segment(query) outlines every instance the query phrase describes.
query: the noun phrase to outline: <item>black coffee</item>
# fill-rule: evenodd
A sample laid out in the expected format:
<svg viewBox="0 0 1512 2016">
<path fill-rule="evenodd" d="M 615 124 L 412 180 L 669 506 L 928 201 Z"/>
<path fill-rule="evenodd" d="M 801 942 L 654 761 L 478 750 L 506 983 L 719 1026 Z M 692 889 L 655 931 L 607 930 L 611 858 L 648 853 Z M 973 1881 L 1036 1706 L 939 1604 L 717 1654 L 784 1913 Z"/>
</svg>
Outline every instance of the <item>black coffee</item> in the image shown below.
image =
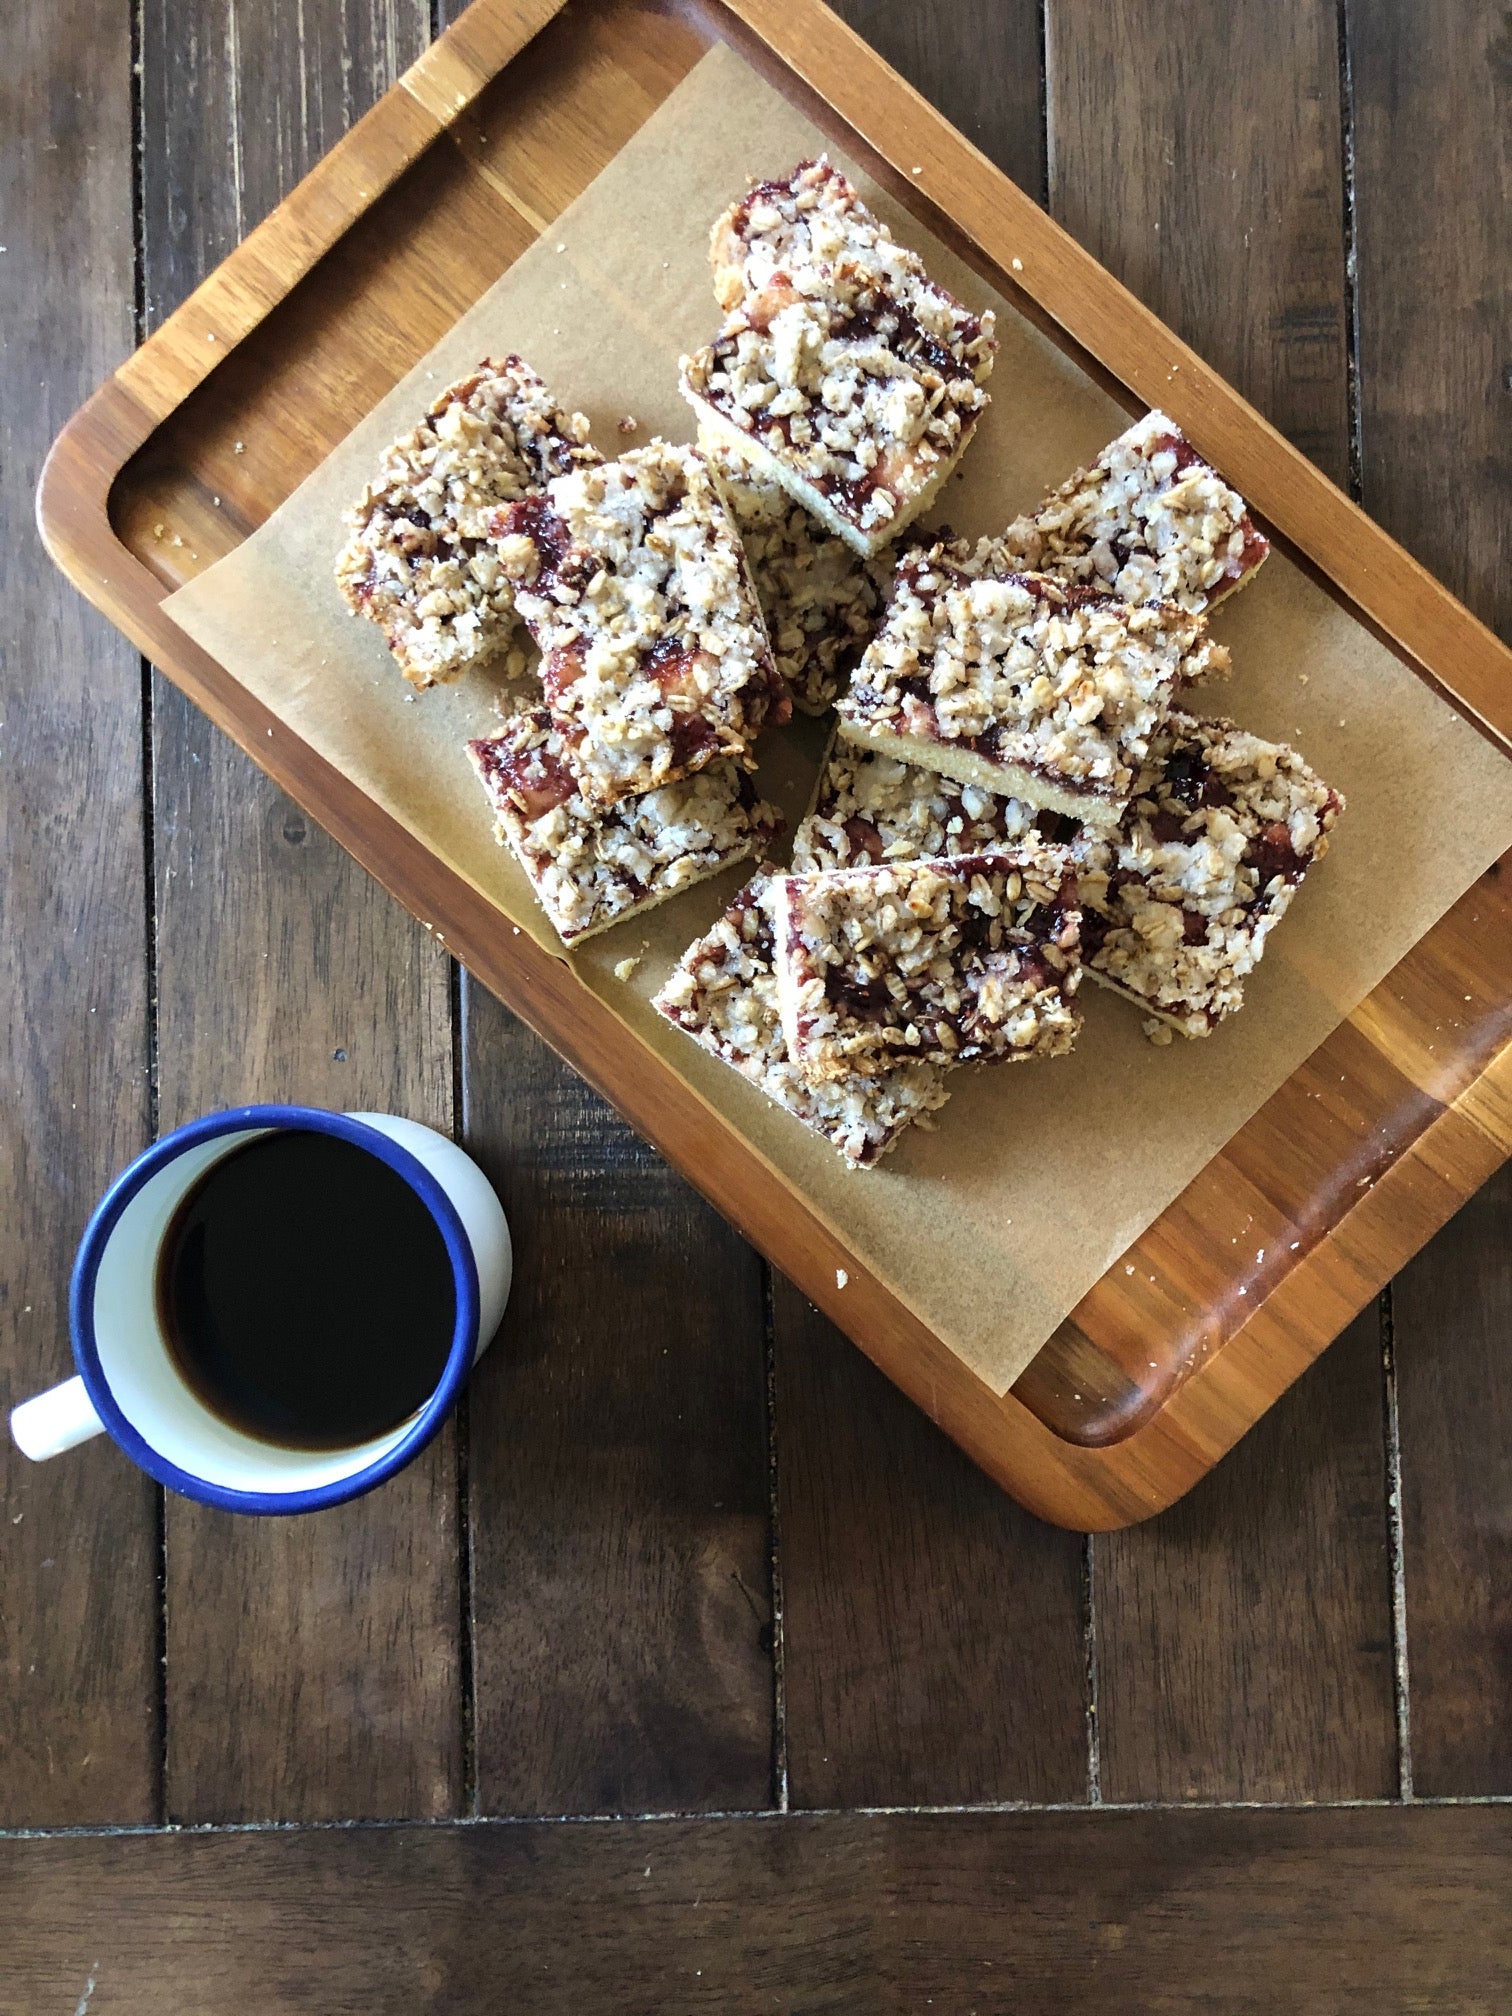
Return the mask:
<svg viewBox="0 0 1512 2016">
<path fill-rule="evenodd" d="M 375 1155 L 334 1136 L 292 1129 L 260 1136 L 216 1162 L 184 1198 L 164 1238 L 157 1276 L 158 1318 L 181 1376 L 206 1406 L 231 1426 L 268 1442 L 305 1449 L 337 1449 L 382 1436 L 410 1417 L 436 1389 L 449 1354 L 456 1317 L 453 1275 L 443 1238 L 427 1207 L 403 1178 Z"/>
</svg>

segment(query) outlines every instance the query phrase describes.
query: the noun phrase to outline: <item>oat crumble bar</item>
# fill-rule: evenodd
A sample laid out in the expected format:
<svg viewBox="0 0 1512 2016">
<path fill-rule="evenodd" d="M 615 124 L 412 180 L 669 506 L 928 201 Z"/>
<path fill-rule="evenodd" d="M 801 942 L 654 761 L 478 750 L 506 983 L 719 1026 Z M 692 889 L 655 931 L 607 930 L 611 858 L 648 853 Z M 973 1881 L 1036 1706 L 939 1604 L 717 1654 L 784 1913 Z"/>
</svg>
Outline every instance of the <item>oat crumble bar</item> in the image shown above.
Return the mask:
<svg viewBox="0 0 1512 2016">
<path fill-rule="evenodd" d="M 569 745 L 569 759 L 584 796 L 600 806 L 678 780 L 725 756 L 745 760 L 759 731 L 788 719 L 791 702 L 776 668 L 738 535 L 705 459 L 694 451 L 658 440 L 617 460 L 557 477 L 542 494 L 513 504 L 497 516 L 498 553 L 515 590 L 518 609 L 541 649 L 544 696 Z"/>
<path fill-rule="evenodd" d="M 961 542 L 907 555 L 900 564 L 884 621 L 837 706 L 841 736 L 990 791 L 1101 826 L 1117 823 L 1154 734 L 1183 682 L 1226 672 L 1229 654 L 1206 638 L 1205 618 L 1165 601 L 1134 605 L 1009 568 L 997 543 L 985 540 L 973 553 Z"/>
<path fill-rule="evenodd" d="M 883 1069 L 908 1055 L 942 1066 L 979 1059 L 1010 1060 L 1061 1054 L 1071 1048 L 1079 1025 L 1073 1002 L 1079 979 L 1077 887 L 1066 850 L 1030 844 L 994 853 L 784 877 L 777 882 L 773 907 L 780 1009 L 789 1053 L 812 1082 Z"/>
<path fill-rule="evenodd" d="M 771 907 L 774 871 L 766 867 L 755 876 L 709 933 L 690 947 L 654 1000 L 655 1008 L 708 1051 L 738 1071 L 769 1098 L 835 1147 L 853 1167 L 870 1167 L 887 1153 L 910 1124 L 926 1125 L 948 1098 L 944 1072 L 926 1063 L 905 1062 L 880 1075 L 848 1077 L 819 1085 L 810 1085 L 788 1057 L 778 1008 Z"/>
<path fill-rule="evenodd" d="M 419 427 L 392 444 L 348 520 L 352 538 L 337 560 L 336 579 L 350 610 L 379 624 L 407 679 L 422 688 L 482 664 L 511 642 L 515 630 L 513 585 L 501 567 L 490 534 L 491 517 L 502 505 L 540 490 L 549 479 L 598 460 L 584 416 L 561 410 L 538 375 L 516 355 L 489 361 L 440 394 Z"/>
<path fill-rule="evenodd" d="M 848 545 L 825 530 L 782 486 L 701 430 L 699 445 L 713 466 L 740 535 L 766 622 L 775 661 L 799 711 L 816 716 L 829 711 L 876 627 L 891 562 L 862 560 Z"/>
<path fill-rule="evenodd" d="M 877 752 L 847 744 L 836 737 L 831 744 L 815 790 L 813 805 L 795 832 L 792 865 L 797 874 L 887 862 L 993 852 L 1033 836 L 1037 821 L 1059 821 L 1029 806 Z"/>
<path fill-rule="evenodd" d="M 782 828 L 776 809 L 759 801 L 750 776 L 729 758 L 644 795 L 623 798 L 605 810 L 588 805 L 568 764 L 563 739 L 548 710 L 540 707 L 520 716 L 501 733 L 466 745 L 496 816 L 498 838 L 513 849 L 549 919 L 565 943 L 575 944 L 655 905 L 734 864 L 763 854 Z"/>
<path fill-rule="evenodd" d="M 1169 1041 L 1171 1031 L 1198 1038 L 1242 1005 L 1244 979 L 1260 960 L 1269 934 L 1289 906 L 1308 868 L 1323 856 L 1343 802 L 1294 751 L 1219 720 L 1205 721 L 1175 712 L 1154 740 L 1134 798 L 1113 834 L 1086 834 L 1073 846 L 1083 907 L 1082 951 L 1090 977 L 1145 1009 L 1153 1019 L 1145 1027 L 1157 1041 Z"/>
<path fill-rule="evenodd" d="M 1198 454 L 1167 415 L 1154 410 L 1111 443 L 1089 467 L 1078 472 L 1003 534 L 1003 547 L 1019 565 L 1063 581 L 1103 588 L 1128 602 L 1167 599 L 1193 611 L 1208 611 L 1251 580 L 1269 552 L 1269 543 L 1254 525 L 1245 502 Z"/>
<path fill-rule="evenodd" d="M 803 167 L 786 183 L 760 185 L 769 208 L 814 197 L 790 265 L 772 269 L 758 292 L 741 295 L 714 342 L 682 360 L 682 387 L 703 428 L 766 471 L 830 530 L 866 557 L 893 540 L 934 498 L 957 464 L 989 399 L 985 387 L 996 349 L 993 315 L 974 315 L 930 279 L 917 255 L 894 243 L 870 217 L 844 179 L 828 168 L 816 189 L 807 187 Z M 826 257 L 813 255 L 821 230 Z"/>
<path fill-rule="evenodd" d="M 842 260 L 864 260 L 869 266 L 905 268 L 915 277 L 927 277 L 918 256 L 897 245 L 889 229 L 869 210 L 847 177 L 823 156 L 800 163 L 786 179 L 757 181 L 718 218 L 711 232 L 709 252 L 717 301 L 726 313 L 751 300 L 764 300 L 774 309 L 791 297 L 794 269 L 813 269 L 828 276 Z"/>
</svg>

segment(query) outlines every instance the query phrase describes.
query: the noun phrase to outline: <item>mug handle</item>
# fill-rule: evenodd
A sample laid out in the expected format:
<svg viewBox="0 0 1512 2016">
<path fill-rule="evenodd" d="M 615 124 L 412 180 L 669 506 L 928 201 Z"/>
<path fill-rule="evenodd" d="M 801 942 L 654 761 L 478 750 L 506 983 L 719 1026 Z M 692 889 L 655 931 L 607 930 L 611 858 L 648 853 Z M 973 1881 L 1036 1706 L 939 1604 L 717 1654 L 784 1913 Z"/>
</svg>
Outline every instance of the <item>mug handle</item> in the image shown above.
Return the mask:
<svg viewBox="0 0 1512 2016">
<path fill-rule="evenodd" d="M 91 1403 L 82 1377 L 75 1376 L 15 1407 L 10 1414 L 10 1432 L 15 1443 L 29 1459 L 41 1462 L 64 1452 L 103 1432 L 104 1425 Z"/>
</svg>

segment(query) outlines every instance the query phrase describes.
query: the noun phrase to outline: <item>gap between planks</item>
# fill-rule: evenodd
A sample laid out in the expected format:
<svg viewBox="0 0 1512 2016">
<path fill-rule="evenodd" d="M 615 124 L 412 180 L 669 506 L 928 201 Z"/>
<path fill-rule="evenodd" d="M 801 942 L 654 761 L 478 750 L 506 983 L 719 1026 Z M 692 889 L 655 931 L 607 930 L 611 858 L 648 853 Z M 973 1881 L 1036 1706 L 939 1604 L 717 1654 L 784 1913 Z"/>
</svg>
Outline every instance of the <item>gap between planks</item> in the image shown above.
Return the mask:
<svg viewBox="0 0 1512 2016">
<path fill-rule="evenodd" d="M 776 1811 L 784 1814 L 790 1811 L 785 1664 L 784 1595 L 780 1539 L 779 1464 L 777 1415 L 775 1322 L 772 1267 L 762 1258 L 760 1268 L 764 1334 L 768 1478 L 768 1564 L 773 1713 L 773 1789 Z"/>
<path fill-rule="evenodd" d="M 1392 1641 L 1392 1677 L 1398 1764 L 1398 1797 L 1402 1803 L 1413 1803 L 1413 1781 L 1402 1496 L 1402 1472 L 1395 1356 L 1392 1288 L 1388 1284 L 1378 1299 L 1385 1446 L 1384 1485 Z M 1350 0 L 1337 0 L 1337 37 L 1340 108 L 1340 166 L 1342 193 L 1348 493 L 1355 504 L 1364 504 L 1356 190 L 1354 79 L 1351 52 Z"/>
<path fill-rule="evenodd" d="M 146 656 L 139 656 L 140 782 L 142 833 L 143 941 L 148 1136 L 155 1142 L 161 1129 L 158 1039 L 158 923 L 156 897 L 155 775 L 152 664 Z M 129 39 L 130 200 L 132 235 L 133 336 L 138 347 L 149 335 L 146 284 L 145 125 L 142 97 L 145 0 L 131 0 Z M 166 1822 L 168 1767 L 167 1662 L 167 1513 L 164 1487 L 156 1485 L 153 1492 L 154 1628 L 153 1712 L 156 1719 L 151 1802 L 160 1819 Z"/>
<path fill-rule="evenodd" d="M 1083 1800 L 1054 1802 L 1010 1801 L 945 1804 L 828 1806 L 783 1813 L 774 1807 L 541 1814 L 486 1814 L 400 1819 L 364 1819 L 100 1825 L 0 1829 L 0 1842 L 21 1840 L 158 1838 L 168 1836 L 296 1835 L 330 1833 L 413 1833 L 528 1828 L 559 1828 L 739 1822 L 781 1824 L 852 1818 L 930 1817 L 1046 1814 L 1096 1817 L 1156 1813 L 1173 1816 L 1242 1812 L 1272 1815 L 1357 1811 L 1396 1812 L 1470 1808 L 1512 1808 L 1512 1793 L 1498 1794 L 1424 1796 L 1405 1803 L 1397 1798 L 1269 1801 L 1263 1800 L 1105 1801 L 1093 1806 Z"/>
<path fill-rule="evenodd" d="M 464 1816 L 475 1819 L 479 1813 L 476 1713 L 476 1634 L 473 1598 L 469 1381 L 463 1383 L 453 1415 L 456 1466 L 457 1570 L 459 1616 L 458 1677 L 462 1756 L 461 1802 Z M 448 1028 L 451 1051 L 451 1137 L 465 1151 L 468 1121 L 464 1039 L 465 977 L 459 963 L 448 954 L 449 1011 Z"/>
<path fill-rule="evenodd" d="M 1402 1493 L 1402 1473 L 1392 1293 L 1389 1287 L 1380 1297 L 1379 1306 L 1384 1398 L 1385 1474 L 1387 1497 L 1387 1523 L 1393 1651 L 1393 1689 L 1398 1757 L 1398 1797 L 1403 1804 L 1415 1803 L 1413 1781 Z"/>
</svg>

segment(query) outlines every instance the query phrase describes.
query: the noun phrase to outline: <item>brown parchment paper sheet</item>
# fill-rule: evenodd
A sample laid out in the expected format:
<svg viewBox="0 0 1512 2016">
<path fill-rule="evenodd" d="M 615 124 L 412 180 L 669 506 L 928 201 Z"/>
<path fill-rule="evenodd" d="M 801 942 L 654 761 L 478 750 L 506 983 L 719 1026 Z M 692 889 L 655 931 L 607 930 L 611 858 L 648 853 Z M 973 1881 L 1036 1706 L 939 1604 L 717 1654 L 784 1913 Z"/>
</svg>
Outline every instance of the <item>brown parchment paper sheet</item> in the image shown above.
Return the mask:
<svg viewBox="0 0 1512 2016">
<path fill-rule="evenodd" d="M 1205 1042 L 1149 1046 L 1136 1011 L 1087 985 L 1085 1035 L 1068 1060 L 963 1074 L 936 1133 L 914 1132 L 877 1172 L 851 1174 L 830 1150 L 654 1015 L 648 1001 L 683 947 L 709 924 L 743 877 L 736 871 L 594 941 L 572 961 L 586 983 L 802 1189 L 856 1255 L 998 1392 L 1004 1391 L 1089 1287 L 1512 839 L 1512 766 L 1283 556 L 1273 554 L 1257 581 L 1215 619 L 1237 670 L 1209 705 L 1263 734 L 1292 741 L 1350 801 L 1328 859 L 1309 880 L 1249 986 L 1247 1010 Z M 386 441 L 411 425 L 434 394 L 489 352 L 519 351 L 592 420 L 598 445 L 614 454 L 622 415 L 679 440 L 693 431 L 675 382 L 678 354 L 713 335 L 718 319 L 705 259 L 708 225 L 751 175 L 776 173 L 825 146 L 821 134 L 730 50 L 710 52 L 600 176 L 251 539 L 169 600 L 171 616 L 273 710 L 499 906 L 501 933 L 516 925 L 561 953 L 512 858 L 493 841 L 490 815 L 460 745 L 495 722 L 494 690 L 486 673 L 412 698 L 373 627 L 347 617 L 331 577 L 344 517 Z M 893 228 L 969 304 L 997 308 L 1001 341 L 989 413 L 937 517 L 970 534 L 995 530 L 1119 431 L 1126 417 L 1084 374 L 863 175 L 856 176 Z M 823 731 L 800 722 L 762 741 L 760 785 L 796 818 L 806 798 Z M 626 984 L 612 967 L 645 945 L 644 960 Z"/>
</svg>

